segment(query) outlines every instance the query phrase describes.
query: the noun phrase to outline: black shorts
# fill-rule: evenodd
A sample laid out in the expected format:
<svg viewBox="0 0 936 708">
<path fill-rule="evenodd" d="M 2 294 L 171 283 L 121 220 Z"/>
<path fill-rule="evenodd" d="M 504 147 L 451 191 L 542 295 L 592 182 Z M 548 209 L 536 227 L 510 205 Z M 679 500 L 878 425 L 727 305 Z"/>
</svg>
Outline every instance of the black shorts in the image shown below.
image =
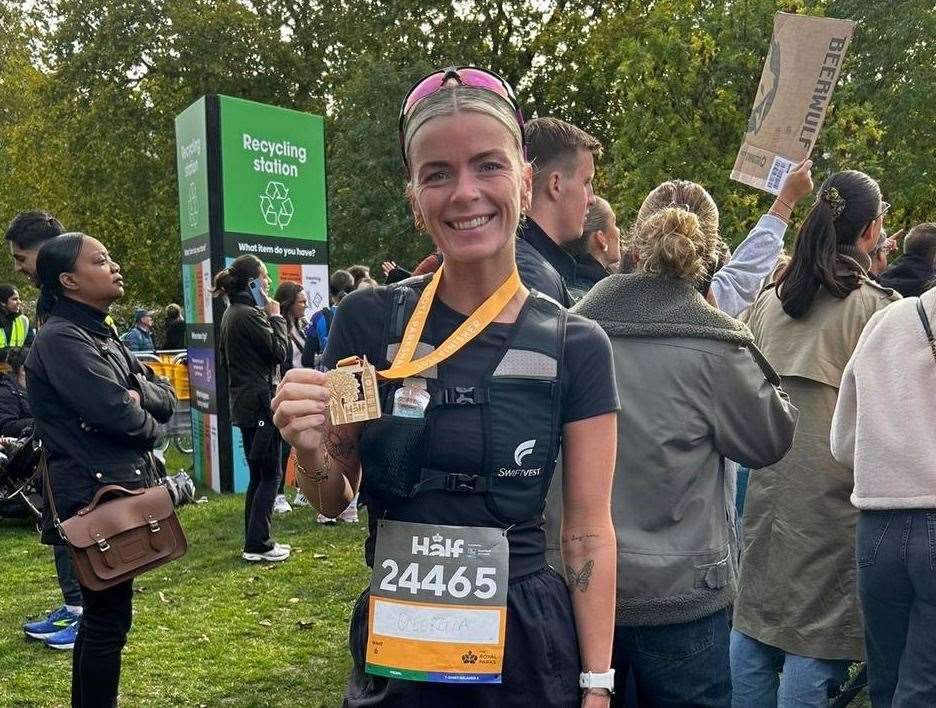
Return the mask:
<svg viewBox="0 0 936 708">
<path fill-rule="evenodd" d="M 386 708 L 569 708 L 580 705 L 581 695 L 578 685 L 580 660 L 570 596 L 564 582 L 550 567 L 510 581 L 508 590 L 505 653 L 501 684 L 459 685 L 391 679 L 364 673 L 367 636 L 369 592 L 365 590 L 358 599 L 352 615 L 349 640 L 353 666 L 344 703 L 347 708 L 374 706 Z"/>
</svg>

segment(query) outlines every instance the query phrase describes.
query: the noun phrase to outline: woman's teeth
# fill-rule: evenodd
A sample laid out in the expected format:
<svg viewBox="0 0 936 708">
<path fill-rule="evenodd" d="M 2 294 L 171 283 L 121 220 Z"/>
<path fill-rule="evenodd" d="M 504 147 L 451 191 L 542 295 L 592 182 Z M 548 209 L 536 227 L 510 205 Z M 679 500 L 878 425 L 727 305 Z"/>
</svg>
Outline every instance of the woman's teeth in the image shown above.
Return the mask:
<svg viewBox="0 0 936 708">
<path fill-rule="evenodd" d="M 490 221 L 494 216 L 488 215 L 486 216 L 480 216 L 467 220 L 455 221 L 451 222 L 452 228 L 456 230 L 468 230 L 480 227 Z"/>
</svg>

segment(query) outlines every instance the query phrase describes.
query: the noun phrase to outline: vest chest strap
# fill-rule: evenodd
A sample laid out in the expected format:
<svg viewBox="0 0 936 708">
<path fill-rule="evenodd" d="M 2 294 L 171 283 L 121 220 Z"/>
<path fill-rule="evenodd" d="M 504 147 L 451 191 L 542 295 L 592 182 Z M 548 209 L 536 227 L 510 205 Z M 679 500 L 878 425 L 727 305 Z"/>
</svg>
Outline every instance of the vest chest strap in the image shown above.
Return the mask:
<svg viewBox="0 0 936 708">
<path fill-rule="evenodd" d="M 414 496 L 419 493 L 430 491 L 444 491 L 466 493 L 484 493 L 490 490 L 491 478 L 487 476 L 447 472 L 423 468 L 422 473 L 422 480 L 413 487 L 412 494 Z"/>
<path fill-rule="evenodd" d="M 479 387 L 441 387 L 432 392 L 430 402 L 432 406 L 449 405 L 476 405 L 489 403 L 488 389 Z"/>
</svg>

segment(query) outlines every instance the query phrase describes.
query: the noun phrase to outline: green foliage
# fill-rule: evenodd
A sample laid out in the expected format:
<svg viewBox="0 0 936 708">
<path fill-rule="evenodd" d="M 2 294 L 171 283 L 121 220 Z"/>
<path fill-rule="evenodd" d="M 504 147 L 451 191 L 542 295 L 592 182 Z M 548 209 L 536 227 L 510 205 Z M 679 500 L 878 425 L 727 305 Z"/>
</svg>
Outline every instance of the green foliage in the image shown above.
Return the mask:
<svg viewBox="0 0 936 708">
<path fill-rule="evenodd" d="M 861 0 L 663 0 L 659 2 L 558 0 L 392 1 L 350 0 L 336 5 L 293 0 L 43 0 L 0 5 L 0 212 L 4 220 L 24 208 L 43 207 L 55 212 L 67 226 L 97 235 L 111 248 L 127 275 L 128 302 L 154 306 L 181 298 L 173 118 L 204 93 L 223 93 L 326 115 L 330 246 L 332 266 L 392 259 L 410 267 L 432 249 L 428 239 L 415 232 L 403 192 L 405 181 L 396 143 L 399 102 L 411 82 L 433 67 L 470 62 L 494 68 L 516 85 L 527 116 L 555 114 L 596 134 L 606 146 L 597 184 L 628 225 L 645 194 L 662 180 L 681 176 L 707 186 L 721 207 L 723 236 L 735 244 L 769 204 L 770 197 L 728 179 L 753 99 L 776 10 L 855 18 L 860 24 L 815 155 L 817 180 L 842 167 L 860 167 L 878 178 L 892 203 L 892 227 L 929 219 L 936 194 L 931 165 L 936 129 L 931 97 L 936 91 L 936 15 L 921 2 L 866 3 Z M 10 279 L 10 263 L 0 258 L 0 280 Z"/>
</svg>

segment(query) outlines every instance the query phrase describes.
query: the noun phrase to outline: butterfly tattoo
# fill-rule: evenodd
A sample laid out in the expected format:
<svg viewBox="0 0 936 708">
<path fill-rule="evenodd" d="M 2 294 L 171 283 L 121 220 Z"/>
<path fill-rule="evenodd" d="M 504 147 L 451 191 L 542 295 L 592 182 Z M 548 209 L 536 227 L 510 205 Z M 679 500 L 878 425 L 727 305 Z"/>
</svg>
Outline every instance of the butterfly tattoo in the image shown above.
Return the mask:
<svg viewBox="0 0 936 708">
<path fill-rule="evenodd" d="M 567 584 L 572 594 L 577 590 L 584 592 L 587 590 L 591 577 L 594 565 L 594 560 L 587 560 L 579 572 L 577 572 L 570 566 L 566 566 L 566 572 Z"/>
</svg>

